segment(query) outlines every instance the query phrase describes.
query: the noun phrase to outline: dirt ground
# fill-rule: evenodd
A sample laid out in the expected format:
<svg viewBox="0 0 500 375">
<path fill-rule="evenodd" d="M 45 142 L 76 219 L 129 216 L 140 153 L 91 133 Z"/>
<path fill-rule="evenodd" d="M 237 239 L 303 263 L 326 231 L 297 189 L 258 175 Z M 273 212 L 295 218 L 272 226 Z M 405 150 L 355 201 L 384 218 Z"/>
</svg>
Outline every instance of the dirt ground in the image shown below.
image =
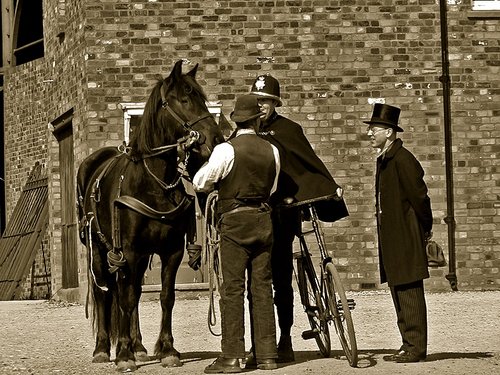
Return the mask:
<svg viewBox="0 0 500 375">
<path fill-rule="evenodd" d="M 351 368 L 343 355 L 337 338 L 332 330 L 332 356 L 324 359 L 319 353 L 314 341 L 304 341 L 300 335 L 302 331 L 308 329 L 306 317 L 300 306 L 296 306 L 296 321 L 293 329 L 296 363 L 281 365 L 278 369 L 266 372 L 270 374 L 290 375 L 307 374 L 407 374 L 411 375 L 432 374 L 479 374 L 483 375 L 500 374 L 500 291 L 475 292 L 427 293 L 429 329 L 428 359 L 424 362 L 408 364 L 399 364 L 382 361 L 382 357 L 400 346 L 400 341 L 390 295 L 386 292 L 366 292 L 352 294 L 357 304 L 353 314 L 360 358 L 358 368 Z M 91 363 L 94 341 L 89 321 L 85 317 L 84 306 L 43 301 L 13 301 L 0 303 L 0 374 L 86 374 L 95 375 L 116 373 L 114 363 L 98 364 Z M 136 374 L 170 374 L 175 375 L 202 374 L 204 367 L 211 363 L 219 353 L 220 338 L 211 334 L 207 323 L 209 300 L 206 293 L 178 292 L 174 313 L 173 327 L 176 347 L 182 354 L 183 367 L 163 368 L 157 360 L 140 363 Z M 145 344 L 151 355 L 158 333 L 160 310 L 159 301 L 145 301 L 140 306 L 141 325 Z M 263 370 L 253 370 L 263 374 Z"/>
</svg>

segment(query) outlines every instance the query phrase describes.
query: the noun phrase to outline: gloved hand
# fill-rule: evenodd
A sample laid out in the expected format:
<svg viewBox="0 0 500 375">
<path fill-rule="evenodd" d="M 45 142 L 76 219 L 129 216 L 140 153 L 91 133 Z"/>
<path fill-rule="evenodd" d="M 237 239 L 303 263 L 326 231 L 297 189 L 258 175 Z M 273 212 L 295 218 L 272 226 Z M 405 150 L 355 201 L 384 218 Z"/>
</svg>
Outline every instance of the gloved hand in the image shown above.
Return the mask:
<svg viewBox="0 0 500 375">
<path fill-rule="evenodd" d="M 343 194 L 344 190 L 340 187 L 338 187 L 336 191 L 336 197 L 335 195 L 334 200 L 339 201 L 343 198 Z"/>
<path fill-rule="evenodd" d="M 188 244 L 186 248 L 189 256 L 188 264 L 194 271 L 198 270 L 201 265 L 201 254 L 202 248 L 200 245 L 194 244 Z"/>
</svg>

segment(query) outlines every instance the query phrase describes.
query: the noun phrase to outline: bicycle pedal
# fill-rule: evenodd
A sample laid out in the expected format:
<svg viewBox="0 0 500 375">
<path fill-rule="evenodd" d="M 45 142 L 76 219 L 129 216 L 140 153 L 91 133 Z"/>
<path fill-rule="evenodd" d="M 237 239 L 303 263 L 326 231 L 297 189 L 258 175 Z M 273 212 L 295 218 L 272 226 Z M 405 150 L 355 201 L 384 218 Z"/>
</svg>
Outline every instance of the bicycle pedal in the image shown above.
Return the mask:
<svg viewBox="0 0 500 375">
<path fill-rule="evenodd" d="M 356 305 L 355 301 L 352 299 L 347 299 L 349 310 L 354 310 L 354 309 Z M 341 300 L 338 300 L 337 304 L 338 308 L 338 309 L 341 313 L 343 310 L 343 306 Z"/>
<path fill-rule="evenodd" d="M 302 332 L 302 337 L 304 340 L 315 339 L 318 335 L 318 331 L 316 330 L 314 330 L 310 329 L 312 330 L 307 330 Z"/>
<path fill-rule="evenodd" d="M 308 316 L 315 317 L 317 316 L 318 308 L 315 306 L 309 306 L 305 308 L 305 311 Z"/>
<path fill-rule="evenodd" d="M 354 310 L 354 309 L 356 305 L 355 301 L 353 300 L 355 299 L 347 299 L 349 308 L 350 310 Z"/>
</svg>

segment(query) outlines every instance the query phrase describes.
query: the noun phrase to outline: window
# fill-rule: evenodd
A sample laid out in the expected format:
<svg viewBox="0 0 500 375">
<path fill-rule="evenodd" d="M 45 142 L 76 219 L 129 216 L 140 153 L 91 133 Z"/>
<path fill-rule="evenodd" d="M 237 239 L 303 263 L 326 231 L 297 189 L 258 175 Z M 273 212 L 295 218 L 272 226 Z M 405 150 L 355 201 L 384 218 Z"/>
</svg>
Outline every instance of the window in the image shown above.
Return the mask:
<svg viewBox="0 0 500 375">
<path fill-rule="evenodd" d="M 42 0 L 32 0 L 28 1 L 20 0 L 2 0 L 2 36 L 3 66 L 11 66 L 20 65 L 44 56 L 43 23 L 43 9 Z"/>
<path fill-rule="evenodd" d="M 472 10 L 467 14 L 468 18 L 473 19 L 496 19 L 500 18 L 500 0 L 472 0 Z"/>
<path fill-rule="evenodd" d="M 499 10 L 500 12 L 500 0 L 473 0 L 472 3 L 472 10 Z"/>
<path fill-rule="evenodd" d="M 127 145 L 130 141 L 130 137 L 135 127 L 139 125 L 144 109 L 145 103 L 120 103 L 120 107 L 124 110 L 124 140 Z"/>
</svg>

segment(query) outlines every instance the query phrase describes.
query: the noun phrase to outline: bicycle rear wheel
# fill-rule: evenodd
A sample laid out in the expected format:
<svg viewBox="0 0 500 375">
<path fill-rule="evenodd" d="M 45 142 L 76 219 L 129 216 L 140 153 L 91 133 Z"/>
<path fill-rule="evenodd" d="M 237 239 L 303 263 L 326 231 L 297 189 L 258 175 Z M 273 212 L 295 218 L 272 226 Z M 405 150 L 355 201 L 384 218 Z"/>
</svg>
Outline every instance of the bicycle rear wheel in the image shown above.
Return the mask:
<svg viewBox="0 0 500 375">
<path fill-rule="evenodd" d="M 349 363 L 352 367 L 356 367 L 358 358 L 357 353 L 357 346 L 353 322 L 348 299 L 346 297 L 343 285 L 340 277 L 333 263 L 327 263 L 325 268 L 326 276 L 326 284 L 329 297 L 328 302 L 333 319 L 337 334 L 340 340 L 341 345 Z"/>
<path fill-rule="evenodd" d="M 301 299 L 311 327 L 311 331 L 306 331 L 301 335 L 305 339 L 314 338 L 323 357 L 329 357 L 331 350 L 331 344 L 328 326 L 327 311 L 327 307 L 325 299 L 321 296 L 315 271 L 311 259 L 306 256 L 297 257 L 297 281 L 299 288 Z"/>
</svg>

